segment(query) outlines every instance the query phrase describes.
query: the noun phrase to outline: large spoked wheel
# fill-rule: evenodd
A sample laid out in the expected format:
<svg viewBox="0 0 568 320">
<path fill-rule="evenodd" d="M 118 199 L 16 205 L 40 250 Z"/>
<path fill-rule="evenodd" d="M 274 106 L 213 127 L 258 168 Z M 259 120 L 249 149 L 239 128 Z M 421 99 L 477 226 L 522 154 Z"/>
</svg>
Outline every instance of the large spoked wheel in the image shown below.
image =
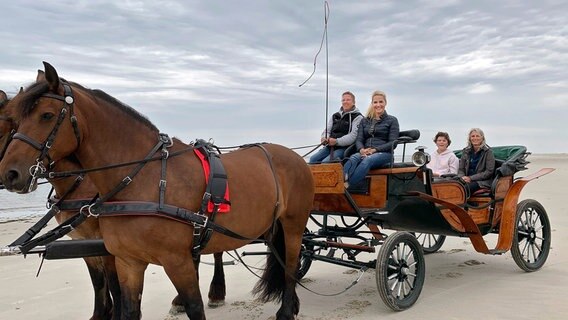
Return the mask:
<svg viewBox="0 0 568 320">
<path fill-rule="evenodd" d="M 397 232 L 388 236 L 378 252 L 376 271 L 376 279 L 378 290 L 382 300 L 387 306 L 396 311 L 401 311 L 409 308 L 417 301 L 422 289 L 425 277 L 425 262 L 422 247 L 411 233 L 405 232 Z"/>
<path fill-rule="evenodd" d="M 532 199 L 528 199 L 520 202 L 517 207 L 516 218 L 516 228 L 511 249 L 511 253 L 516 264 L 523 270 L 528 272 L 532 272 L 541 268 L 547 259 L 550 250 L 551 238 L 550 222 L 544 207 L 538 202 Z"/>
<path fill-rule="evenodd" d="M 438 235 L 426 233 L 413 233 L 418 241 L 422 247 L 424 254 L 429 254 L 437 252 L 442 246 L 446 240 L 446 236 L 442 235 Z"/>
</svg>

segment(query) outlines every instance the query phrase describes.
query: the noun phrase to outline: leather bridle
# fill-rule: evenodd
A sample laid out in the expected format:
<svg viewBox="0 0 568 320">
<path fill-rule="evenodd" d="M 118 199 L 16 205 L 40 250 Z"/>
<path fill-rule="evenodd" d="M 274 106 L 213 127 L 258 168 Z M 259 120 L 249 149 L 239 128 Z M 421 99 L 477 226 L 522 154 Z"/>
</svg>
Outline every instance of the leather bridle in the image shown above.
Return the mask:
<svg viewBox="0 0 568 320">
<path fill-rule="evenodd" d="M 68 83 L 63 83 L 64 92 L 64 96 L 50 93 L 43 94 L 40 98 L 50 98 L 62 101 L 63 105 L 59 114 L 55 125 L 44 142 L 40 143 L 25 134 L 18 132 L 14 133 L 11 138 L 13 140 L 21 140 L 40 152 L 35 164 L 28 169 L 31 176 L 28 182 L 28 191 L 32 191 L 33 188 L 40 174 L 43 174 L 52 168 L 54 163 L 49 155 L 49 151 L 54 143 L 57 133 L 68 112 L 70 114 L 69 118 L 71 122 L 77 142 L 77 148 L 80 144 L 80 135 L 77 123 L 77 119 L 74 113 L 74 99 L 71 87 Z M 47 158 L 47 166 L 43 163 Z"/>
</svg>

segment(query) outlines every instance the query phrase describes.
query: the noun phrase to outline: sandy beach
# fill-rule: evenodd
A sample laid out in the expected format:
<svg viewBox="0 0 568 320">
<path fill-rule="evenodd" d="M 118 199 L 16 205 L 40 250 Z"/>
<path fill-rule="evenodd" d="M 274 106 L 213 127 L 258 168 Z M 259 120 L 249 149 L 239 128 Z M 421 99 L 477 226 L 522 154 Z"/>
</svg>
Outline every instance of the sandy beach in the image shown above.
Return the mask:
<svg viewBox="0 0 568 320">
<path fill-rule="evenodd" d="M 309 320 L 342 319 L 565 319 L 568 308 L 568 204 L 565 200 L 568 178 L 568 154 L 531 155 L 529 169 L 516 176 L 527 175 L 545 167 L 557 168 L 555 172 L 529 183 L 522 192 L 521 199 L 537 199 L 547 210 L 552 228 L 552 246 L 548 260 L 540 271 L 527 273 L 518 268 L 509 253 L 499 256 L 477 254 L 467 238 L 448 238 L 439 252 L 426 256 L 426 278 L 420 298 L 412 308 L 402 312 L 393 312 L 383 304 L 377 291 L 374 270 L 366 270 L 359 283 L 344 293 L 334 296 L 320 296 L 298 287 L 301 306 L 298 319 Z M 87 269 L 81 259 L 44 261 L 39 277 L 35 277 L 42 260 L 36 255 L 20 256 L 0 257 L 0 319 L 88 319 L 92 313 L 93 295 Z M 257 278 L 237 262 L 224 268 L 228 285 L 226 305 L 216 309 L 206 308 L 207 319 L 239 319 L 254 320 L 274 319 L 278 306 L 272 303 L 264 304 L 256 302 L 251 292 Z M 142 304 L 143 319 L 186 319 L 185 315 L 173 316 L 168 314 L 171 300 L 175 295 L 173 286 L 159 266 L 151 266 L 147 269 Z M 302 283 L 310 289 L 326 295 L 340 292 L 358 277 L 358 271 L 315 261 Z M 34 219 L 26 219 L 0 223 L 0 245 L 7 245 L 33 224 Z M 201 268 L 201 292 L 206 296 L 213 269 L 211 265 L 203 264 Z M 248 256 L 244 261 L 254 267 L 263 267 L 264 261 L 257 256 Z M 497 235 L 487 235 L 486 239 L 490 248 L 496 243 Z M 243 249 L 249 251 L 264 250 L 264 246 L 254 245 Z M 203 261 L 213 261 L 212 256 L 204 256 Z M 225 261 L 233 261 L 231 257 L 225 255 Z"/>
</svg>

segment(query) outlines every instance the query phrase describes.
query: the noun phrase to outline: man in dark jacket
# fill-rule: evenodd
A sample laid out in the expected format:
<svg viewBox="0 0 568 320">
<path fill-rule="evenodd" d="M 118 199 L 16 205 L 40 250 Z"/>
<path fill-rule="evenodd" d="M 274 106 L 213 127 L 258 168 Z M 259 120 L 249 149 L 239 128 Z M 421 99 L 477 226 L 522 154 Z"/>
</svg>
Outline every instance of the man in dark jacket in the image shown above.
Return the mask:
<svg viewBox="0 0 568 320">
<path fill-rule="evenodd" d="M 310 157 L 309 163 L 329 162 L 333 160 L 342 160 L 346 148 L 354 143 L 357 135 L 359 125 L 363 117 L 355 105 L 355 96 L 348 91 L 342 94 L 342 106 L 339 111 L 332 115 L 327 124 L 326 130 L 324 130 L 321 137 L 321 141 L 324 147 Z"/>
</svg>

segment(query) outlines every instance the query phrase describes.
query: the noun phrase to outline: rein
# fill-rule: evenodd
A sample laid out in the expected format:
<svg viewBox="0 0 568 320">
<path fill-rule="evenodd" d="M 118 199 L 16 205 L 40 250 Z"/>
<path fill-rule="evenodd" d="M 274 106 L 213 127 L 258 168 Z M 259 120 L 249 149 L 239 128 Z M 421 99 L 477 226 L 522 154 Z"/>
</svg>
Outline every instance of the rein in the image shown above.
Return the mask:
<svg viewBox="0 0 568 320">
<path fill-rule="evenodd" d="M 52 189 L 48 198 L 48 212 L 22 235 L 8 246 L 20 246 L 21 251 L 25 253 L 36 246 L 52 242 L 55 239 L 51 240 L 53 230 L 36 239 L 33 239 L 47 224 L 54 216 L 63 210 L 78 210 L 85 204 L 85 200 L 64 200 L 77 189 L 84 179 L 83 175 L 79 175 L 75 180 L 72 186 L 56 201 L 50 196 L 54 189 Z M 69 223 L 73 221 L 67 220 Z M 60 225 L 63 226 L 65 222 Z"/>
<path fill-rule="evenodd" d="M 39 178 L 44 178 L 48 179 L 61 178 L 85 174 L 92 172 L 100 171 L 139 164 L 143 163 L 145 164 L 152 161 L 162 160 L 162 156 L 157 157 L 145 158 L 145 159 L 126 162 L 93 168 L 63 171 L 56 172 L 52 171 L 41 173 L 36 176 Z M 194 149 L 193 147 L 189 147 L 184 149 L 169 153 L 169 158 L 177 156 Z"/>
</svg>

